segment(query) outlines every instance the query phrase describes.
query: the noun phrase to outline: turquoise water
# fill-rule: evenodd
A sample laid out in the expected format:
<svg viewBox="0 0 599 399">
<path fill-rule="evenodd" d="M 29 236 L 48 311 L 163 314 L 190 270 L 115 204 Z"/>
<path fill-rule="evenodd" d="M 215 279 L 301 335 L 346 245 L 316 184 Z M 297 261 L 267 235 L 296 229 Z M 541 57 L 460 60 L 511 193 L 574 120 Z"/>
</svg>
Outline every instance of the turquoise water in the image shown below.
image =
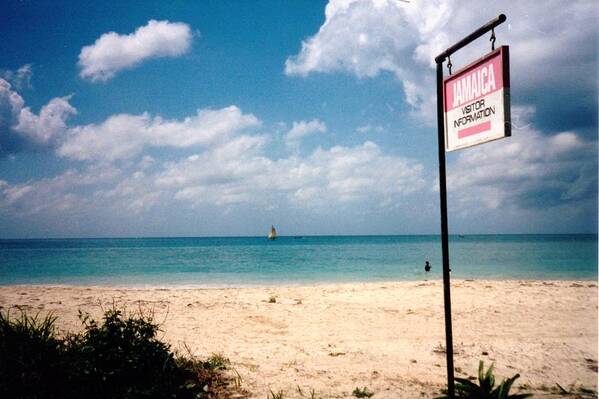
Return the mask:
<svg viewBox="0 0 599 399">
<path fill-rule="evenodd" d="M 133 238 L 111 239 L 0 240 L 0 284 L 176 285 L 197 286 L 233 286 L 335 282 L 413 280 L 441 278 L 441 252 L 439 236 L 307 236 L 303 237 L 281 237 L 272 242 L 263 237 L 213 238 Z M 453 278 L 498 279 L 597 279 L 597 235 L 470 235 L 450 237 L 450 261 Z M 423 271 L 424 260 L 429 260 L 433 268 L 427 276 Z"/>
</svg>

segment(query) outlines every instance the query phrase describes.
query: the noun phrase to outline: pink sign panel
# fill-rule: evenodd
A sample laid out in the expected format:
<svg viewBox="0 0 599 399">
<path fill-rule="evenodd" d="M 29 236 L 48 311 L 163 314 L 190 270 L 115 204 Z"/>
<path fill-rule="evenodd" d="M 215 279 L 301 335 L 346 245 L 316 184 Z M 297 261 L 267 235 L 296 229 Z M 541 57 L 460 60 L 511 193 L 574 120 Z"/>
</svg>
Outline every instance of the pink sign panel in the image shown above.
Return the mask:
<svg viewBox="0 0 599 399">
<path fill-rule="evenodd" d="M 446 150 L 451 151 L 484 143 L 511 135 L 510 122 L 509 65 L 509 46 L 503 46 L 444 79 L 444 103 Z"/>
</svg>

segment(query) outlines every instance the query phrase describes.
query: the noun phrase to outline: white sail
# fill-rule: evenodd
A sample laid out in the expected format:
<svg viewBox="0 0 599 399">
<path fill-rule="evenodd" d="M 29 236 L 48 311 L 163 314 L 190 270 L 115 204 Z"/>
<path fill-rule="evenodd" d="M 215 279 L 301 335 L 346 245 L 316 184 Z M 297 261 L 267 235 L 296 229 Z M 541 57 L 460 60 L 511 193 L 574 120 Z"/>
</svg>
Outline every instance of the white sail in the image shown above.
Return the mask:
<svg viewBox="0 0 599 399">
<path fill-rule="evenodd" d="M 274 226 L 271 226 L 271 230 L 269 234 L 268 233 L 268 238 L 269 240 L 273 240 L 276 239 L 277 234 Z"/>
</svg>

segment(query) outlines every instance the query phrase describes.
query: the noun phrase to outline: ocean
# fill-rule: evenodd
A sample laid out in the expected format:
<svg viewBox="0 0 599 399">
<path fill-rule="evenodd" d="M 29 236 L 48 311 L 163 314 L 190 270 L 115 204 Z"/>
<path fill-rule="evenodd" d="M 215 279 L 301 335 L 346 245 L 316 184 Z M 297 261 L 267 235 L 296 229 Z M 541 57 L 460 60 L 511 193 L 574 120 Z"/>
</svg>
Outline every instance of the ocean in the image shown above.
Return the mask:
<svg viewBox="0 0 599 399">
<path fill-rule="evenodd" d="M 148 286 L 192 286 L 211 287 L 285 285 L 346 282 L 362 282 L 442 279 L 440 236 L 405 235 L 401 236 L 320 236 L 278 237 L 274 242 L 261 237 L 195 238 L 133 238 L 65 239 L 0 240 L 0 285 L 19 284 L 54 284 Z M 594 235 L 450 235 L 450 262 L 453 279 L 482 279 L 597 280 L 598 236 Z M 426 259 L 433 265 L 430 273 L 423 272 Z"/>
</svg>

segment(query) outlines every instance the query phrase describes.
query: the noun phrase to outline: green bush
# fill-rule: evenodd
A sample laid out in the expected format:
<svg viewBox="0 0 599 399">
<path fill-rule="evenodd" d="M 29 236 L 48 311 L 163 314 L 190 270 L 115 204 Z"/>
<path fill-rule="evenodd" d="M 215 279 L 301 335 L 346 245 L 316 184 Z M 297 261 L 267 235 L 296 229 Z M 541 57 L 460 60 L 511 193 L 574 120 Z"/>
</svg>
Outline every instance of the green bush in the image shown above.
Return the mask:
<svg viewBox="0 0 599 399">
<path fill-rule="evenodd" d="M 267 399 L 285 399 L 285 395 L 284 391 L 280 390 L 278 392 L 274 392 L 271 390 L 270 389 L 270 394 L 267 394 Z"/>
<path fill-rule="evenodd" d="M 36 398 L 57 397 L 61 391 L 63 383 L 67 377 L 64 361 L 64 342 L 55 338 L 54 323 L 56 319 L 50 315 L 40 320 L 38 316 L 30 317 L 22 312 L 19 317 L 11 318 L 10 313 L 4 314 L 0 312 L 0 398 Z"/>
<path fill-rule="evenodd" d="M 374 394 L 373 392 L 369 391 L 367 387 L 363 387 L 363 388 L 356 387 L 353 391 L 352 394 L 354 397 L 359 398 L 369 398 L 373 396 Z"/>
<path fill-rule="evenodd" d="M 108 397 L 131 398 L 152 398 L 167 397 L 174 393 L 179 397 L 185 393 L 185 380 L 192 377 L 185 369 L 180 369 L 168 345 L 156 339 L 158 327 L 151 319 L 143 316 L 124 318 L 119 310 L 108 310 L 105 314 L 101 325 L 87 317 L 83 317 L 84 332 L 68 340 L 67 353 L 73 367 L 71 375 L 76 383 L 87 387 L 87 398 L 104 398 Z"/>
<path fill-rule="evenodd" d="M 230 363 L 229 359 L 225 357 L 222 353 L 213 353 L 203 364 L 204 367 L 211 370 L 226 370 Z"/>
<path fill-rule="evenodd" d="M 22 313 L 19 318 L 11 318 L 9 314 L 0 314 L 0 397 L 4 399 L 15 398 L 31 399 L 74 398 L 102 399 L 117 398 L 121 399 L 196 398 L 213 397 L 212 387 L 218 385 L 218 373 L 215 368 L 207 368 L 204 363 L 190 358 L 176 357 L 168 345 L 156 339 L 159 328 L 149 316 L 124 317 L 121 311 L 112 309 L 104 313 L 102 324 L 82 315 L 83 333 L 57 338 L 54 327 L 55 317 L 49 316 L 41 320 Z"/>
<path fill-rule="evenodd" d="M 508 394 L 514 382 L 519 377 L 519 373 L 510 378 L 504 380 L 495 388 L 495 378 L 493 374 L 493 363 L 485 373 L 484 368 L 484 363 L 480 360 L 478 372 L 478 378 L 479 386 L 467 379 L 456 377 L 455 396 L 456 399 L 521 399 L 531 397 L 531 394 Z M 448 395 L 438 399 L 449 399 Z"/>
</svg>

